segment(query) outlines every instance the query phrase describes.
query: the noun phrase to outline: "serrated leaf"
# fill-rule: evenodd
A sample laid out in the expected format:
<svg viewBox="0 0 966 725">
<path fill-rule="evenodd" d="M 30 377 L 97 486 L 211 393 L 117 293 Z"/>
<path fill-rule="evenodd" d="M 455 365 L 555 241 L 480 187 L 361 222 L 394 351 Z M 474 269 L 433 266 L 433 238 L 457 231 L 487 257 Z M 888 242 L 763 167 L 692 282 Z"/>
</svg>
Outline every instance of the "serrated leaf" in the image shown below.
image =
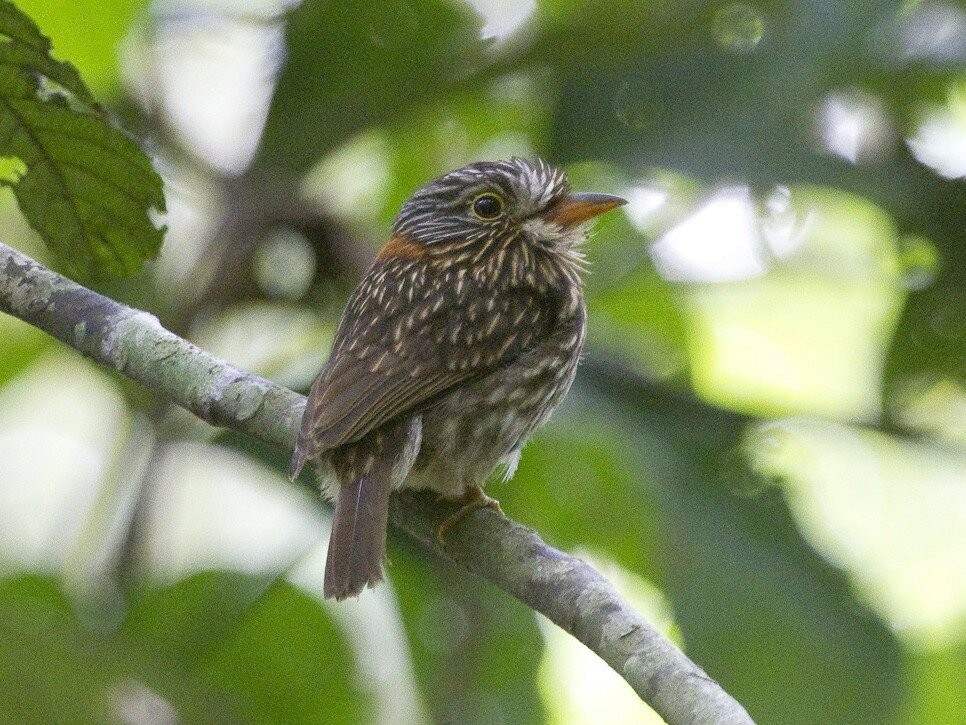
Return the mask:
<svg viewBox="0 0 966 725">
<path fill-rule="evenodd" d="M 96 98 L 112 98 L 118 95 L 121 72 L 119 54 L 131 27 L 148 4 L 147 0 L 113 0 L 109 3 L 92 0 L 76 0 L 72 2 L 52 2 L 48 0 L 16 0 L 17 7 L 35 22 L 43 34 L 56 40 L 56 55 L 70 60 L 71 66 L 79 71 L 86 86 Z"/>
<path fill-rule="evenodd" d="M 21 65 L 54 81 L 82 101 L 92 106 L 96 104 L 74 67 L 68 63 L 55 60 L 50 56 L 51 44 L 49 39 L 40 34 L 32 20 L 8 2 L 4 1 L 0 3 L 0 33 L 10 45 L 11 57 L 18 60 Z"/>
<path fill-rule="evenodd" d="M 28 222 L 63 260 L 71 272 L 87 278 L 136 272 L 144 260 L 156 257 L 165 231 L 151 223 L 150 210 L 165 211 L 162 181 L 138 143 L 108 122 L 73 66 L 50 57 L 50 41 L 42 35 L 32 21 L 8 2 L 0 0 L 0 156 L 17 157 L 27 168 L 19 179 L 4 178 L 0 182 L 11 187 Z"/>
</svg>

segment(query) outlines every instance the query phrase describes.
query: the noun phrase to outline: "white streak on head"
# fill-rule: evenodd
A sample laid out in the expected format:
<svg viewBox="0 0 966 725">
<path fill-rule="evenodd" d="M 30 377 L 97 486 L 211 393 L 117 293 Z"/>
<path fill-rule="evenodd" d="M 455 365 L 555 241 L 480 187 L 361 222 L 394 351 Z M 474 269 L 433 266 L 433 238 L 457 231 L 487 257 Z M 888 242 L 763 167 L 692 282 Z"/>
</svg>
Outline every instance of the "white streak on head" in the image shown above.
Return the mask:
<svg viewBox="0 0 966 725">
<path fill-rule="evenodd" d="M 508 160 L 478 162 L 447 173 L 422 187 L 404 204 L 393 225 L 393 233 L 409 234 L 421 242 L 429 244 L 467 237 L 482 227 L 485 232 L 491 233 L 494 223 L 474 217 L 469 208 L 473 195 L 489 190 L 500 193 L 519 217 L 525 217 L 544 209 L 569 192 L 569 184 L 563 171 L 539 159 L 529 161 L 516 156 Z M 512 222 L 514 217 L 508 217 L 503 221 Z"/>
</svg>

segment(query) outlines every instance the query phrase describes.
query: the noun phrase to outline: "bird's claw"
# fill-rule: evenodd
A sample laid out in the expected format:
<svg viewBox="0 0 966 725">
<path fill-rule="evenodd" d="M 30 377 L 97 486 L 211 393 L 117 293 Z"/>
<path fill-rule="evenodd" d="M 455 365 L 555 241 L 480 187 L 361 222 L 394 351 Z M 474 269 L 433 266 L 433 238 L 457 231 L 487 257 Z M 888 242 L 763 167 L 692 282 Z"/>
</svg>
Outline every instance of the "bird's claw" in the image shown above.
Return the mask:
<svg viewBox="0 0 966 725">
<path fill-rule="evenodd" d="M 488 508 L 497 512 L 502 515 L 503 513 L 498 500 L 489 496 L 478 486 L 472 486 L 467 488 L 463 495 L 455 499 L 451 499 L 441 496 L 442 500 L 464 504 L 447 518 L 438 526 L 436 534 L 439 544 L 444 544 L 446 535 L 450 528 L 471 512 L 481 508 Z"/>
</svg>

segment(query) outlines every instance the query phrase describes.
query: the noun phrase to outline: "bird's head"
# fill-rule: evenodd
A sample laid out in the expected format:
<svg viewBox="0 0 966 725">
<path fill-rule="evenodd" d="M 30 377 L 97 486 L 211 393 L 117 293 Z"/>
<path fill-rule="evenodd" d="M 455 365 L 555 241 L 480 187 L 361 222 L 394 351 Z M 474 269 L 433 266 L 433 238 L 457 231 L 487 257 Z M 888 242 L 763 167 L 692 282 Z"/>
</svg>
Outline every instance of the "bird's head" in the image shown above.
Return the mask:
<svg viewBox="0 0 966 725">
<path fill-rule="evenodd" d="M 425 247 L 444 249 L 490 241 L 523 239 L 534 245 L 548 249 L 573 250 L 586 239 L 586 221 L 627 202 L 622 198 L 606 194 L 572 192 L 565 172 L 538 159 L 531 161 L 515 157 L 506 161 L 482 161 L 452 171 L 430 182 L 416 192 L 403 206 L 393 226 L 393 233 Z"/>
</svg>

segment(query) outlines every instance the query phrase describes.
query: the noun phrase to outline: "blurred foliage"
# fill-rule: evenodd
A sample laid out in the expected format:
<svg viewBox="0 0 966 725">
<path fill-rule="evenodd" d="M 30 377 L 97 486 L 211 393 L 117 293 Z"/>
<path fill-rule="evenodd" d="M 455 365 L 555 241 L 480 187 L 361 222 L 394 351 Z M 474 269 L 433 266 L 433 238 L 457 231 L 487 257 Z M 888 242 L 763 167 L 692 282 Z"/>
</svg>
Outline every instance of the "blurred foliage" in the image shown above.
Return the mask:
<svg viewBox="0 0 966 725">
<path fill-rule="evenodd" d="M 613 505 L 626 521 L 628 511 L 642 509 L 661 522 L 650 558 L 656 569 L 653 579 L 672 600 L 688 651 L 732 692 L 741 692 L 742 701 L 760 722 L 887 721 L 894 719 L 902 690 L 898 646 L 888 629 L 854 600 L 848 581 L 803 542 L 778 490 L 761 481 L 743 481 L 729 465 L 737 466 L 744 418 L 675 399 L 663 400 L 634 385 L 633 377 L 591 367 L 584 379 L 595 394 L 582 419 L 590 421 L 604 409 L 629 441 L 627 459 L 635 469 L 635 482 L 626 487 L 625 501 Z M 592 441 L 592 429 L 576 430 L 576 435 Z M 624 564 L 633 570 L 640 568 L 634 557 Z M 684 429 L 682 419 L 703 422 Z M 555 480 L 552 470 L 541 474 Z M 639 529 L 648 530 L 644 519 Z"/>
<path fill-rule="evenodd" d="M 543 718 L 543 708 L 534 685 L 541 650 L 533 645 L 541 639 L 532 612 L 516 601 L 509 601 L 483 582 L 470 580 L 447 562 L 429 560 L 410 541 L 395 541 L 389 567 L 414 657 L 420 665 L 416 673 L 435 722 L 540 722 Z"/>
<path fill-rule="evenodd" d="M 338 3 L 304 2 L 288 18 L 286 34 L 288 57 L 279 78 L 261 147 L 262 161 L 274 167 L 283 164 L 288 172 L 305 172 L 313 161 L 352 134 L 370 126 L 390 120 L 414 106 L 428 105 L 472 74 L 480 64 L 479 22 L 468 8 L 440 0 L 412 3 L 401 0 L 354 0 Z M 297 146 L 290 143 L 295 137 L 302 140 Z"/>
<path fill-rule="evenodd" d="M 966 593 L 962 484 L 966 477 L 966 193 L 952 135 L 934 143 L 932 162 L 913 143 L 937 112 L 956 119 L 966 77 L 966 12 L 961 3 L 899 2 L 541 0 L 528 17 L 513 3 L 478 14 L 456 0 L 279 3 L 170 0 L 156 3 L 25 2 L 20 5 L 54 41 L 54 58 L 73 62 L 100 99 L 152 140 L 165 174 L 170 229 L 160 261 L 108 292 L 161 314 L 166 323 L 245 366 L 304 390 L 317 370 L 349 288 L 382 242 L 399 204 L 428 178 L 473 159 L 537 154 L 566 166 L 575 187 L 628 194 L 627 214 L 602 218 L 589 243 L 590 350 L 570 400 L 527 449 L 513 482 L 492 488 L 508 513 L 563 549 L 585 551 L 644 578 L 665 596 L 684 649 L 764 723 L 963 723 Z M 269 487 L 259 505 L 242 505 L 245 480 L 224 507 L 238 523 L 231 536 L 206 519 L 200 503 L 160 489 L 141 497 L 180 512 L 177 551 L 168 551 L 120 511 L 90 528 L 104 532 L 103 559 L 87 564 L 109 581 L 140 583 L 91 598 L 37 571 L 4 581 L 0 595 L 0 709 L 23 721 L 120 719 L 118 707 L 174 709 L 184 720 L 361 721 L 382 717 L 403 689 L 434 721 L 543 722 L 557 715 L 552 687 L 539 686 L 543 638 L 529 610 L 392 536 L 388 585 L 352 606 L 330 611 L 255 556 L 272 545 L 263 525 L 279 498 Z M 68 517 L 79 505 L 44 492 L 62 491 L 16 435 L 38 437 L 36 428 L 16 428 L 18 395 L 39 405 L 52 390 L 26 397 L 27 371 L 46 364 L 48 341 L 12 320 L 0 321 L 0 525 L 36 538 L 29 516 Z M 35 44 L 30 57 L 74 97 L 44 112 L 130 141 L 106 124 L 77 76 Z M 126 405 L 162 437 L 198 438 L 205 430 L 125 387 Z M 164 585 L 150 569 L 115 575 L 113 553 L 119 545 L 150 550 L 187 575 Z M 255 576 L 209 572 L 211 550 L 248 534 Z M 229 433 L 213 440 L 282 473 L 285 456 Z M 254 148 L 252 165 L 236 178 L 225 178 L 214 143 Z M 5 241 L 42 253 L 7 204 L 0 206 Z M 354 626 L 384 642 L 374 676 Z M 78 159 L 113 179 L 119 170 L 110 150 Z M 81 238 L 65 227 L 59 252 L 79 270 Z M 259 142 L 221 117 L 266 119 Z M 667 259 L 687 229 L 698 258 Z M 240 57 L 266 57 L 265 65 L 233 81 Z M 8 76 L 34 95 L 37 80 L 20 65 Z M 46 441 L 68 441 L 67 423 L 49 419 Z M 125 268 L 154 251 L 120 245 Z M 479 32 L 512 17 L 523 23 L 486 39 Z M 276 69 L 267 108 L 251 100 Z M 185 129 L 208 129 L 209 157 L 198 137 L 187 143 Z M 129 170 L 139 189 L 148 168 L 140 156 Z M 854 145 L 836 146 L 835 112 Z M 232 84 L 251 91 L 205 106 Z M 2 553 L 0 570 L 23 568 L 22 558 Z M 2 482 L 38 490 L 35 500 L 4 489 Z M 137 204 L 162 208 L 146 185 Z M 389 644 L 395 632 L 409 648 L 402 655 Z M 823 424 L 824 436 L 808 436 L 808 424 Z M 183 31 L 188 43 L 160 42 Z"/>
<path fill-rule="evenodd" d="M 172 722 L 178 716 L 189 722 L 357 722 L 368 712 L 366 698 L 353 687 L 346 667 L 351 660 L 338 630 L 329 620 L 317 600 L 283 582 L 272 584 L 232 574 L 206 573 L 145 594 L 122 622 L 80 620 L 59 586 L 54 580 L 34 576 L 5 580 L 0 586 L 0 624 L 4 645 L 0 661 L 0 718 L 5 722 Z M 308 668 L 311 678 L 300 675 Z"/>
</svg>

